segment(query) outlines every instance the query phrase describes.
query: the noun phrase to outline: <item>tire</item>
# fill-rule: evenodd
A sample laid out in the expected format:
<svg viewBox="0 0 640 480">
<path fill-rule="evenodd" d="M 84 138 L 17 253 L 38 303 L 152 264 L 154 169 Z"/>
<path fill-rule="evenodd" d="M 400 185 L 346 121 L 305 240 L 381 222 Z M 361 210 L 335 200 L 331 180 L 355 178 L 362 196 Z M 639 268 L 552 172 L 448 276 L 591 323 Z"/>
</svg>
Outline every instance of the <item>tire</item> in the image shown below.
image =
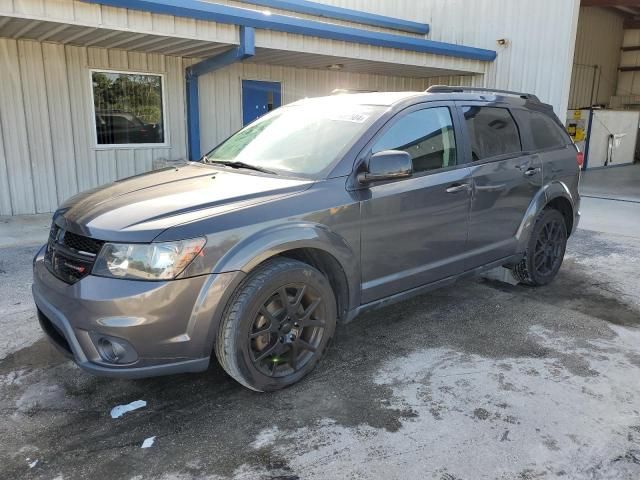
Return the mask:
<svg viewBox="0 0 640 480">
<path fill-rule="evenodd" d="M 531 286 L 541 286 L 546 285 L 554 279 L 562 264 L 566 248 L 567 236 L 566 224 L 563 215 L 557 210 L 550 208 L 545 208 L 538 216 L 532 230 L 524 257 L 513 269 L 514 276 L 522 283 Z"/>
<path fill-rule="evenodd" d="M 327 278 L 316 269 L 300 261 L 284 258 L 274 258 L 257 267 L 236 290 L 225 311 L 216 340 L 215 352 L 220 364 L 229 375 L 247 388 L 261 392 L 278 390 L 294 384 L 310 373 L 324 355 L 335 331 L 337 314 L 335 295 Z"/>
</svg>

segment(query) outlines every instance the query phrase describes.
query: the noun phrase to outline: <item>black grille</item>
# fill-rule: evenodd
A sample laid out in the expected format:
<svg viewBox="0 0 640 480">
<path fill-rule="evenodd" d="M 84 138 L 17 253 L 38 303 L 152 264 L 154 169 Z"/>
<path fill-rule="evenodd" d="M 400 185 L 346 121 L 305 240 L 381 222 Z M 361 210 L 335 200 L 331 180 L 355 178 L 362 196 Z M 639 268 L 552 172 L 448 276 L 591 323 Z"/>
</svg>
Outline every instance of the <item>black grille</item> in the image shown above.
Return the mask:
<svg viewBox="0 0 640 480">
<path fill-rule="evenodd" d="M 67 231 L 64 235 L 63 240 L 64 245 L 77 252 L 82 252 L 97 255 L 104 242 L 72 233 Z"/>
<path fill-rule="evenodd" d="M 54 275 L 67 283 L 73 284 L 90 273 L 97 255 L 104 242 L 63 230 L 53 223 L 50 231 L 45 258 L 45 263 L 47 267 Z"/>
</svg>

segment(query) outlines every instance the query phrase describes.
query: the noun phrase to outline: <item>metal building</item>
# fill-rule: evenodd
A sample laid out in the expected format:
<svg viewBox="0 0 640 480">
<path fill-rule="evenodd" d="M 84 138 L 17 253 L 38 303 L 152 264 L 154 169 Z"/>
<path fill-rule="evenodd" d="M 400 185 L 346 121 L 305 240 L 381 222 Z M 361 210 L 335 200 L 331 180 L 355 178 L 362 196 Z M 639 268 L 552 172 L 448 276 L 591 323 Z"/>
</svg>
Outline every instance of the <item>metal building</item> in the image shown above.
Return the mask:
<svg viewBox="0 0 640 480">
<path fill-rule="evenodd" d="M 580 0 L 424 0 L 313 0 L 4 0 L 0 2 L 0 215 L 49 212 L 74 193 L 186 158 L 195 159 L 264 111 L 303 97 L 329 94 L 335 89 L 364 90 L 423 90 L 433 84 L 459 84 L 528 91 L 552 105 L 562 119 L 568 107 Z"/>
</svg>

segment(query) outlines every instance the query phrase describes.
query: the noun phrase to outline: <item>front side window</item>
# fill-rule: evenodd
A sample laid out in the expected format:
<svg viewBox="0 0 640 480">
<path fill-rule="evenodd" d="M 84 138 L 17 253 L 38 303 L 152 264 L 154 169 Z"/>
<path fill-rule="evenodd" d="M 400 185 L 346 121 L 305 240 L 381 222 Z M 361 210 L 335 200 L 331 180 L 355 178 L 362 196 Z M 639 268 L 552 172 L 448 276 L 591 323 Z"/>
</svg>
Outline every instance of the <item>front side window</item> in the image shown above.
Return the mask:
<svg viewBox="0 0 640 480">
<path fill-rule="evenodd" d="M 125 73 L 104 71 L 92 71 L 92 82 L 97 145 L 148 144 L 165 144 L 162 76 L 158 75 Z"/>
<path fill-rule="evenodd" d="M 203 159 L 205 163 L 226 162 L 240 162 L 279 173 L 310 177 L 316 177 L 331 166 L 341 153 L 353 144 L 385 109 L 385 107 L 364 105 L 342 104 L 337 100 L 313 101 L 279 108 L 259 118 L 238 132 L 207 154 Z"/>
<path fill-rule="evenodd" d="M 491 107 L 468 106 L 463 108 L 465 122 L 470 139 L 473 161 L 478 161 L 497 156 L 519 152 L 522 150 L 520 138 L 517 126 L 509 111 L 505 108 Z"/>
<path fill-rule="evenodd" d="M 376 141 L 372 149 L 372 153 L 388 150 L 400 150 L 408 152 L 412 157 L 414 173 L 449 167 L 456 164 L 456 154 L 455 137 L 451 114 L 447 107 L 438 107 L 414 111 L 400 118 Z"/>
</svg>

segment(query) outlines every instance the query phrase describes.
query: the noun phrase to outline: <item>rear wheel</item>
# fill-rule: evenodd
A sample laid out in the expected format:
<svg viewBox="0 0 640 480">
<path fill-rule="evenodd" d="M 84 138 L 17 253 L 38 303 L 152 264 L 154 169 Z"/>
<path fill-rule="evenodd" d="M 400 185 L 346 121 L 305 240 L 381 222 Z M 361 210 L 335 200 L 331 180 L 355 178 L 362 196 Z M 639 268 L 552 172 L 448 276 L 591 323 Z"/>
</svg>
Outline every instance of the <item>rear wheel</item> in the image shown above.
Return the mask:
<svg viewBox="0 0 640 480">
<path fill-rule="evenodd" d="M 327 278 L 316 269 L 299 261 L 278 257 L 258 267 L 239 287 L 225 313 L 216 342 L 216 354 L 221 365 L 229 375 L 248 388 L 258 391 L 271 391 L 284 388 L 300 380 L 312 370 L 324 354 L 335 329 L 337 312 L 335 297 Z"/>
<path fill-rule="evenodd" d="M 522 283 L 533 286 L 539 286 L 548 284 L 554 279 L 562 264 L 566 248 L 567 238 L 567 231 L 563 215 L 558 210 L 547 208 L 542 211 L 536 220 L 523 260 L 513 268 L 514 275 Z"/>
</svg>

